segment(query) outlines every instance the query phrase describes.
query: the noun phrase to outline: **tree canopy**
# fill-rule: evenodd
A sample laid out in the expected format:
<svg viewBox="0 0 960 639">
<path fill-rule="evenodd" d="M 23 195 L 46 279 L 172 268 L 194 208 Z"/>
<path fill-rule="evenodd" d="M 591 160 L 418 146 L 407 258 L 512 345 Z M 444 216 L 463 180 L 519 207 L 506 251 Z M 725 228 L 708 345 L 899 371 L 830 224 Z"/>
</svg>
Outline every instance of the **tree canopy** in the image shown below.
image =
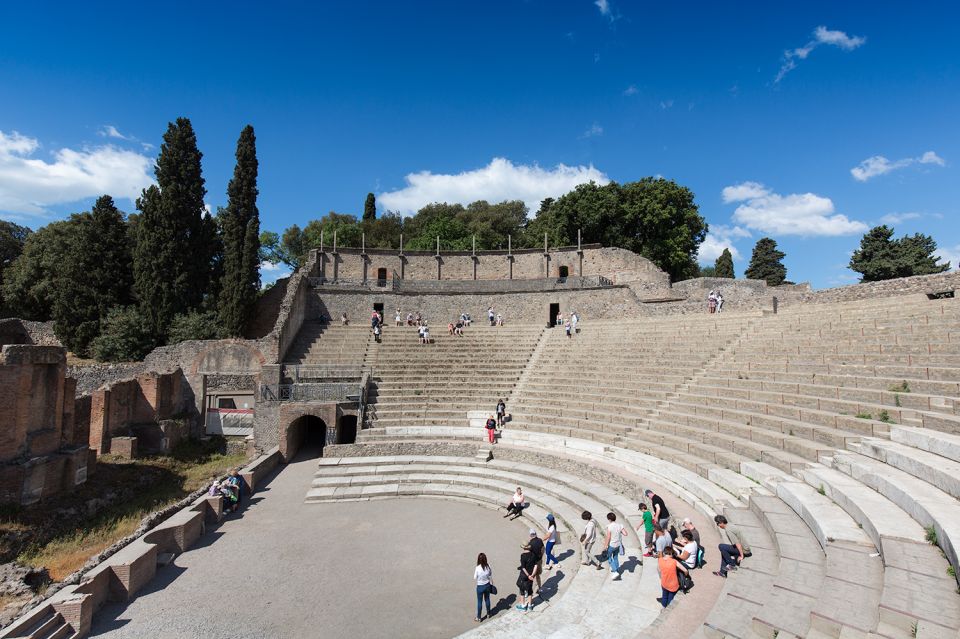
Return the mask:
<svg viewBox="0 0 960 639">
<path fill-rule="evenodd" d="M 3 294 L 3 273 L 22 252 L 27 238 L 31 233 L 30 229 L 8 221 L 0 220 L 0 316 L 5 316 L 7 309 Z"/>
<path fill-rule="evenodd" d="M 367 194 L 362 218 L 364 222 L 371 221 L 376 219 L 376 200 L 375 196 L 372 192 Z"/>
<path fill-rule="evenodd" d="M 729 248 L 725 248 L 721 254 L 717 259 L 715 263 L 715 269 L 716 277 L 734 279 L 735 277 L 733 258 Z"/>
<path fill-rule="evenodd" d="M 939 258 L 936 254 L 937 246 L 932 237 L 922 234 L 906 235 L 898 239 L 893 239 L 894 229 L 885 225 L 875 227 L 866 233 L 861 240 L 859 249 L 854 252 L 849 263 L 850 269 L 861 274 L 861 282 L 879 281 L 901 277 L 939 273 L 949 270 L 950 262 L 938 263 Z"/>
<path fill-rule="evenodd" d="M 770 238 L 760 238 L 754 247 L 750 263 L 745 272 L 745 277 L 752 279 L 764 279 L 769 286 L 777 286 L 784 282 L 787 271 L 781 260 L 786 256 L 783 252 L 778 250 L 776 241 Z"/>
</svg>

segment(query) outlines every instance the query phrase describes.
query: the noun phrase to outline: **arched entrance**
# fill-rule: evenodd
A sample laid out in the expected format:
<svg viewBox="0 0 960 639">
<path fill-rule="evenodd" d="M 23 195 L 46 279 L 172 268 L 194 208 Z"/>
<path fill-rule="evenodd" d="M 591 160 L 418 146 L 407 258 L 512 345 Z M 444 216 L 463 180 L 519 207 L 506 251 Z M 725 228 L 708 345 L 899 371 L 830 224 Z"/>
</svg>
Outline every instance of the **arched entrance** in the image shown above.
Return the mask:
<svg viewBox="0 0 960 639">
<path fill-rule="evenodd" d="M 357 415 L 343 415 L 340 419 L 340 424 L 337 436 L 337 444 L 352 444 L 356 442 L 357 428 Z"/>
<path fill-rule="evenodd" d="M 318 457 L 322 455 L 323 447 L 326 442 L 327 430 L 327 425 L 322 419 L 313 415 L 304 415 L 291 422 L 287 429 L 286 440 L 285 459 L 290 460 L 300 452 Z"/>
</svg>

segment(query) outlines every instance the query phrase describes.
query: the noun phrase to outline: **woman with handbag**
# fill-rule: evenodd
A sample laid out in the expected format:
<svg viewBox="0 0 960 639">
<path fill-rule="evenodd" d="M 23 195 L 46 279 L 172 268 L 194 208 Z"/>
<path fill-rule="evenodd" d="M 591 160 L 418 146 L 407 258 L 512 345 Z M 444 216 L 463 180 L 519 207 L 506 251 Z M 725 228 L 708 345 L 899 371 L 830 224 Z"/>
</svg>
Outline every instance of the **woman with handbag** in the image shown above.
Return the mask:
<svg viewBox="0 0 960 639">
<path fill-rule="evenodd" d="M 660 577 L 662 596 L 656 600 L 665 608 L 671 603 L 677 593 L 680 589 L 680 572 L 689 577 L 688 571 L 685 565 L 675 559 L 674 554 L 674 550 L 672 546 L 668 546 L 663 551 L 662 556 L 658 558 L 658 570 Z"/>
<path fill-rule="evenodd" d="M 496 594 L 496 590 L 492 582 L 492 570 L 489 565 L 485 553 L 479 553 L 474 577 L 476 582 L 477 608 L 475 622 L 481 622 L 481 603 L 485 603 L 487 614 L 489 618 L 491 609 L 490 598 L 490 594 Z"/>
</svg>

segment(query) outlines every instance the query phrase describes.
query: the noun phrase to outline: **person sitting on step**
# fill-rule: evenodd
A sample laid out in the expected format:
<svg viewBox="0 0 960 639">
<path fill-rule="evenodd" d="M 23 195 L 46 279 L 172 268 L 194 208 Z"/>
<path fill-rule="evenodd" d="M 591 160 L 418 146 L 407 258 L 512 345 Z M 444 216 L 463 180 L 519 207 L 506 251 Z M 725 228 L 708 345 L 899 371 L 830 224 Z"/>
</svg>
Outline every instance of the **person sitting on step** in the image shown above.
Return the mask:
<svg viewBox="0 0 960 639">
<path fill-rule="evenodd" d="M 521 487 L 518 486 L 507 507 L 507 514 L 504 518 L 514 514 L 514 518 L 519 517 L 521 514 L 525 504 L 525 499 Z"/>
<path fill-rule="evenodd" d="M 752 556 L 751 550 L 741 530 L 734 526 L 730 526 L 725 516 L 721 515 L 715 515 L 714 520 L 725 536 L 728 543 L 722 543 L 718 546 L 721 556 L 721 563 L 720 570 L 712 572 L 716 575 L 726 578 L 728 571 L 736 571 L 743 559 Z"/>
</svg>

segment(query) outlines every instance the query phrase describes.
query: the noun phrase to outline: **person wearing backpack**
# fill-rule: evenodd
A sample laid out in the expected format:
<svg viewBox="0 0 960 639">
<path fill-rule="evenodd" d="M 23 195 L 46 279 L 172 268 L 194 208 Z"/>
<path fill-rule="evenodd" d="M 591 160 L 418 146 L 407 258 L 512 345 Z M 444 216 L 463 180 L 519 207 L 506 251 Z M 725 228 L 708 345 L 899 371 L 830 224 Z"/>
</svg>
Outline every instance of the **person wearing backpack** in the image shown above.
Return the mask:
<svg viewBox="0 0 960 639">
<path fill-rule="evenodd" d="M 680 589 L 679 572 L 689 575 L 685 566 L 675 560 L 673 548 L 668 547 L 664 549 L 662 556 L 658 558 L 658 570 L 660 577 L 662 596 L 656 600 L 665 608 L 671 603 L 677 593 Z"/>
<path fill-rule="evenodd" d="M 488 434 L 488 439 L 490 444 L 496 444 L 495 435 L 497 424 L 492 415 L 487 419 L 485 426 Z"/>
</svg>

